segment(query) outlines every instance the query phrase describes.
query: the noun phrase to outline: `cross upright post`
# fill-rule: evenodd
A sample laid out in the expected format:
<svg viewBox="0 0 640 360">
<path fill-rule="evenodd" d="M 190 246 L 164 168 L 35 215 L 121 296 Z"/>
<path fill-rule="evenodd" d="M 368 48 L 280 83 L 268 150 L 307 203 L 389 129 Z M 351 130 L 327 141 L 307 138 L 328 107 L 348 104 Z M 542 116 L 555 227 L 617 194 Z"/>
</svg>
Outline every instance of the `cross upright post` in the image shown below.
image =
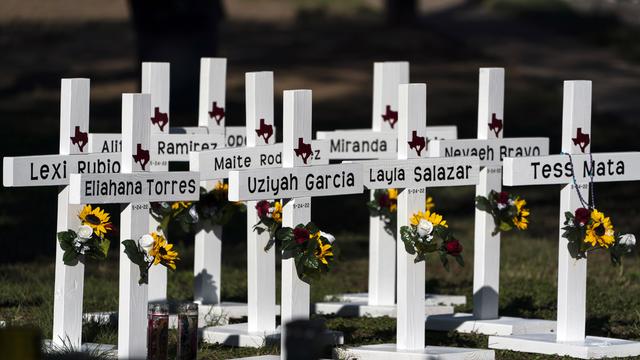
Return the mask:
<svg viewBox="0 0 640 360">
<path fill-rule="evenodd" d="M 318 138 L 330 141 L 329 154 L 330 160 L 352 160 L 393 159 L 397 157 L 398 105 L 398 85 L 409 83 L 409 63 L 402 61 L 374 63 L 372 125 L 371 129 L 323 131 L 317 133 Z M 368 293 L 353 293 L 329 295 L 327 300 L 339 300 L 315 303 L 315 311 L 319 314 L 336 314 L 342 316 L 396 316 L 396 272 L 388 270 L 396 268 L 396 258 L 388 255 L 396 251 L 396 238 L 385 229 L 385 221 L 376 215 L 369 218 L 369 254 Z M 425 315 L 448 314 L 453 313 L 453 305 L 462 305 L 466 303 L 466 297 L 460 296 L 425 294 Z M 454 139 L 458 136 L 456 126 L 427 126 L 428 141 L 439 139 Z M 374 200 L 374 191 L 370 191 L 370 199 Z"/>
<path fill-rule="evenodd" d="M 408 253 L 401 238 L 400 229 L 404 226 L 409 226 L 411 216 L 420 211 L 425 211 L 425 200 L 426 188 L 438 186 L 462 186 L 475 185 L 478 177 L 478 159 L 473 157 L 445 158 L 426 158 L 426 84 L 404 84 L 399 86 L 398 152 L 397 160 L 381 160 L 363 161 L 364 185 L 371 190 L 390 187 L 401 189 L 398 196 L 397 231 L 397 320 L 396 343 L 372 345 L 337 350 L 339 357 L 365 359 L 399 358 L 426 359 L 458 359 L 463 358 L 494 359 L 494 352 L 489 350 L 466 349 L 425 346 L 425 314 L 424 310 L 425 278 L 425 261 L 415 262 L 416 256 Z M 392 175 L 390 182 L 385 174 Z M 435 174 L 450 174 L 445 176 Z"/>
<path fill-rule="evenodd" d="M 151 94 L 122 94 L 122 173 L 106 175 L 92 174 L 70 174 L 69 202 L 73 204 L 90 203 L 102 204 L 107 203 L 124 203 L 121 213 L 121 238 L 137 241 L 141 236 L 149 233 L 149 201 L 191 201 L 199 199 L 198 174 L 190 172 L 149 172 L 149 165 L 153 159 L 149 151 L 150 143 L 150 129 L 147 123 L 151 117 Z M 118 358 L 144 358 L 147 353 L 147 316 L 148 290 L 146 284 L 139 284 L 140 272 L 138 265 L 132 263 L 124 252 L 124 245 L 121 245 L 119 280 Z"/>
<path fill-rule="evenodd" d="M 283 144 L 275 144 L 276 132 L 273 110 L 274 97 L 273 92 L 274 83 L 272 71 L 246 73 L 246 132 L 247 146 L 192 153 L 190 166 L 192 170 L 201 172 L 201 179 L 228 178 L 230 171 L 235 170 L 277 168 L 282 167 L 282 156 Z M 273 251 L 265 252 L 264 249 L 270 239 L 267 233 L 259 234 L 252 228 L 259 220 L 255 206 L 257 202 L 249 200 L 247 204 L 247 270 L 248 286 L 247 323 L 238 323 L 208 327 L 203 330 L 203 340 L 212 343 L 220 343 L 231 346 L 254 347 L 261 347 L 265 342 L 269 343 L 278 341 L 281 332 L 276 328 L 275 321 L 278 308 L 275 302 L 275 255 Z M 326 155 L 328 151 L 328 141 L 312 141 L 313 154 L 307 159 L 310 164 L 327 164 Z M 227 315 L 234 313 L 233 303 L 227 303 Z"/>
<path fill-rule="evenodd" d="M 233 201 L 266 200 L 277 198 L 290 199 L 284 204 L 282 225 L 286 227 L 294 227 L 300 224 L 307 224 L 311 218 L 311 197 L 354 194 L 362 192 L 362 168 L 360 164 L 321 165 L 311 166 L 310 158 L 314 152 L 314 145 L 311 141 L 311 114 L 312 110 L 311 99 L 311 90 L 290 90 L 283 93 L 283 129 L 282 168 L 268 168 L 257 170 L 229 171 L 229 199 Z M 286 337 L 285 331 L 287 323 L 296 320 L 308 319 L 310 312 L 310 286 L 301 280 L 297 272 L 294 259 L 288 254 L 283 254 L 282 267 L 281 324 L 281 358 L 287 359 L 285 343 Z M 255 186 L 259 184 L 266 184 L 271 179 L 280 179 L 288 184 L 277 188 L 270 186 Z M 342 343 L 342 336 L 338 333 L 333 333 L 334 341 Z"/>
<path fill-rule="evenodd" d="M 430 143 L 432 156 L 445 157 L 475 155 L 479 156 L 482 167 L 479 173 L 479 180 L 476 186 L 476 196 L 488 197 L 491 191 L 501 192 L 502 186 L 502 159 L 507 156 L 548 155 L 549 138 L 512 138 L 504 137 L 505 118 L 504 113 L 504 68 L 480 68 L 479 75 L 478 115 L 477 122 L 477 139 L 445 140 L 435 140 Z M 492 234 L 495 226 L 492 216 L 486 212 L 475 209 L 473 301 L 473 314 L 462 313 L 433 315 L 427 317 L 427 329 L 432 330 L 449 331 L 454 330 L 465 333 L 475 332 L 490 335 L 504 335 L 530 333 L 552 332 L 555 328 L 554 321 L 499 316 L 500 233 Z"/>
<path fill-rule="evenodd" d="M 562 126 L 562 154 L 537 157 L 505 158 L 503 180 L 506 186 L 561 184 L 559 224 L 563 224 L 566 212 L 574 213 L 576 209 L 584 206 L 580 200 L 580 192 L 586 200 L 592 182 L 640 181 L 640 152 L 592 153 L 591 108 L 592 81 L 565 81 L 564 86 Z M 534 353 L 567 355 L 584 359 L 595 358 L 636 356 L 640 355 L 640 343 L 626 340 L 589 336 L 585 336 L 587 283 L 587 258 L 574 258 L 568 248 L 569 240 L 563 237 L 562 225 L 560 225 L 558 248 L 558 291 L 557 330 L 556 334 L 529 334 L 506 336 L 490 336 L 488 347 Z"/>
<path fill-rule="evenodd" d="M 120 154 L 88 154 L 90 79 L 61 79 L 60 131 L 59 153 L 55 155 L 45 155 L 10 157 L 3 157 L 3 187 L 58 186 L 57 232 L 75 229 L 80 225 L 79 214 L 81 206 L 69 203 L 69 173 L 111 173 L 120 171 Z M 83 315 L 82 311 L 84 283 L 84 264 L 80 261 L 74 266 L 65 265 L 63 261 L 64 252 L 56 239 L 53 323 L 53 336 L 51 344 L 53 348 L 69 348 L 85 350 L 88 348 L 82 342 L 82 327 Z"/>
</svg>

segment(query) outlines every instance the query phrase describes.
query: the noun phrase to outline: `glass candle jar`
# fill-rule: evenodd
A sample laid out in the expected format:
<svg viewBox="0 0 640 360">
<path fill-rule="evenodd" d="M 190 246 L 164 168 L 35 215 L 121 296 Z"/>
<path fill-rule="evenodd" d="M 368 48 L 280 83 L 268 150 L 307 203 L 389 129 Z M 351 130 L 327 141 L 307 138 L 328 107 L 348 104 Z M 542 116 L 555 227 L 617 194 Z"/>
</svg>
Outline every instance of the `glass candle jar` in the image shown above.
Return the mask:
<svg viewBox="0 0 640 360">
<path fill-rule="evenodd" d="M 176 360 L 195 360 L 197 355 L 198 339 L 198 305 L 194 303 L 187 303 L 182 305 L 179 307 L 178 318 L 178 339 Z"/>
<path fill-rule="evenodd" d="M 147 360 L 166 360 L 168 357 L 168 335 L 169 313 L 167 305 L 163 304 L 149 304 L 148 311 L 147 346 Z"/>
</svg>

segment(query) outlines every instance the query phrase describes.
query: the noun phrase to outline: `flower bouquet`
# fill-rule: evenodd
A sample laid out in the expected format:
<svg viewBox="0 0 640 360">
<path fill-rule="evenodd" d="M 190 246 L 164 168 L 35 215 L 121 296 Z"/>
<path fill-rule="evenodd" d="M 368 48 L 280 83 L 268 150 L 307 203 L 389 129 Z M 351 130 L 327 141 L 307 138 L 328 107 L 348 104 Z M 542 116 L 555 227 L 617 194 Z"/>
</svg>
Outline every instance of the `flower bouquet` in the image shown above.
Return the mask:
<svg viewBox="0 0 640 360">
<path fill-rule="evenodd" d="M 192 202 L 180 201 L 175 202 L 152 202 L 150 208 L 150 213 L 154 219 L 158 222 L 158 230 L 160 230 L 167 235 L 170 222 L 176 221 L 181 225 L 183 232 L 188 232 L 192 225 L 198 222 L 198 215 Z"/>
<path fill-rule="evenodd" d="M 133 263 L 138 265 L 140 270 L 140 275 L 139 284 L 148 284 L 148 272 L 151 266 L 160 264 L 172 270 L 176 269 L 175 261 L 179 260 L 177 252 L 173 248 L 173 244 L 169 244 L 164 236 L 156 231 L 149 234 L 145 234 L 136 241 L 129 239 L 121 242 L 125 247 L 124 252 Z"/>
<path fill-rule="evenodd" d="M 275 243 L 277 233 L 282 227 L 282 211 L 283 209 L 281 201 L 269 201 L 263 200 L 256 203 L 256 208 L 259 219 L 258 223 L 253 226 L 253 230 L 261 234 L 267 230 L 269 234 L 269 241 L 265 247 L 265 251 L 268 251 Z"/>
<path fill-rule="evenodd" d="M 310 221 L 307 225 L 299 224 L 295 228 L 285 227 L 278 230 L 276 236 L 277 240 L 281 243 L 284 256 L 294 258 L 297 273 L 300 279 L 307 283 L 311 283 L 312 280 L 329 271 L 334 261 L 333 244 L 335 240 L 333 235 L 320 231 L 318 227 Z"/>
<path fill-rule="evenodd" d="M 240 202 L 232 202 L 228 201 L 228 184 L 218 181 L 212 190 L 208 191 L 204 188 L 200 187 L 200 198 L 198 202 L 186 202 L 182 201 L 170 203 L 168 202 L 159 202 L 151 203 L 150 213 L 159 224 L 158 228 L 165 234 L 168 234 L 168 229 L 169 225 L 172 221 L 176 221 L 181 227 L 184 232 L 189 232 L 194 226 L 200 228 L 209 228 L 215 225 L 226 225 L 236 212 L 245 210 L 244 204 Z"/>
<path fill-rule="evenodd" d="M 78 216 L 82 223 L 76 231 L 70 229 L 57 233 L 57 238 L 61 247 L 64 252 L 63 257 L 63 262 L 69 266 L 73 266 L 87 258 L 98 260 L 105 260 L 109 251 L 110 241 L 105 237 L 109 232 L 113 231 L 113 226 L 110 220 L 110 214 L 99 207 L 92 208 L 92 205 L 85 205 Z"/>
<path fill-rule="evenodd" d="M 464 261 L 462 255 L 463 248 L 459 241 L 455 238 L 446 221 L 442 216 L 434 212 L 428 210 L 425 212 L 419 212 L 413 215 L 410 220 L 410 226 L 402 226 L 400 229 L 401 238 L 405 245 L 405 249 L 409 254 L 416 255 L 414 262 L 424 261 L 428 253 L 438 252 L 441 261 L 445 269 L 449 270 L 449 263 L 448 256 L 452 256 L 460 266 L 464 266 Z"/>
<path fill-rule="evenodd" d="M 233 202 L 228 200 L 228 184 L 218 181 L 215 186 L 210 192 L 201 187 L 200 195 L 200 199 L 195 205 L 195 209 L 198 219 L 197 221 L 200 228 L 209 228 L 215 225 L 225 226 L 237 212 L 244 212 L 246 209 L 245 204 L 241 202 Z"/>
<path fill-rule="evenodd" d="M 586 258 L 588 252 L 600 249 L 604 249 L 609 251 L 612 263 L 615 265 L 621 264 L 621 260 L 622 256 L 631 252 L 635 247 L 636 240 L 634 234 L 626 234 L 622 235 L 615 232 L 610 217 L 606 217 L 604 213 L 594 209 L 582 207 L 577 209 L 574 213 L 566 212 L 562 236 L 568 240 L 568 249 L 572 257 L 576 259 Z"/>
<path fill-rule="evenodd" d="M 476 209 L 484 211 L 492 215 L 494 221 L 495 227 L 491 235 L 495 235 L 501 232 L 507 232 L 513 229 L 527 230 L 529 221 L 527 218 L 530 214 L 529 209 L 525 208 L 526 204 L 526 200 L 514 195 L 503 191 L 498 193 L 492 189 L 488 197 L 480 196 L 476 196 Z"/>
<path fill-rule="evenodd" d="M 397 206 L 398 190 L 393 188 L 390 189 L 379 189 L 374 191 L 373 200 L 369 201 L 367 205 L 371 217 L 379 217 L 385 224 L 384 228 L 386 232 L 396 238 L 397 220 Z M 435 206 L 432 196 L 427 196 L 426 199 L 425 206 L 426 210 L 432 210 Z"/>
</svg>

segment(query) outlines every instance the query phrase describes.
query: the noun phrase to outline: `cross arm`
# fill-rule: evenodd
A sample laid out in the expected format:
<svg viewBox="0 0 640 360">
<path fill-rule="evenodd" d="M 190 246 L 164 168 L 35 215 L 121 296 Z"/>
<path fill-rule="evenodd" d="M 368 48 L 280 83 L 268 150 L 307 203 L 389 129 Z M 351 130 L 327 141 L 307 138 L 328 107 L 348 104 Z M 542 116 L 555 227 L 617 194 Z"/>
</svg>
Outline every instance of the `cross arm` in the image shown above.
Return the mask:
<svg viewBox="0 0 640 360">
<path fill-rule="evenodd" d="M 574 173 L 577 183 L 589 182 L 593 175 L 593 182 L 608 182 L 640 180 L 640 152 L 617 152 L 615 153 L 593 153 L 591 158 L 589 154 L 570 155 L 574 161 L 570 161 L 569 156 L 565 154 L 537 157 L 505 158 L 503 168 L 503 181 L 506 186 L 533 185 L 566 184 L 572 182 Z"/>
<path fill-rule="evenodd" d="M 363 167 L 363 183 L 366 188 L 371 189 L 404 188 L 433 187 L 476 185 L 478 178 L 479 161 L 477 157 L 458 157 L 456 158 L 424 158 L 408 160 L 376 160 L 359 162 Z"/>
<path fill-rule="evenodd" d="M 504 158 L 509 157 L 534 156 L 541 156 L 548 155 L 549 149 L 549 138 L 495 138 L 493 139 L 471 139 L 449 140 L 434 140 L 429 143 L 429 151 L 431 156 L 440 157 L 477 156 L 480 161 L 480 166 L 501 165 Z"/>
<path fill-rule="evenodd" d="M 285 168 L 278 168 L 229 172 L 229 200 L 234 201 L 259 200 L 265 200 L 277 198 L 294 198 L 354 194 L 363 192 L 363 186 L 362 165 L 357 163 L 348 164 L 308 166 Z"/>
<path fill-rule="evenodd" d="M 69 185 L 69 174 L 76 173 L 95 173 L 102 174 L 120 172 L 121 166 L 120 162 L 121 158 L 121 153 L 111 153 L 107 154 L 85 154 L 63 155 L 44 155 L 13 157 L 3 157 L 3 186 L 10 187 L 54 186 Z"/>
<path fill-rule="evenodd" d="M 199 176 L 197 172 L 136 172 L 132 173 L 124 173 L 112 174 L 108 176 L 93 174 L 86 175 L 82 174 L 70 174 L 70 185 L 69 202 L 73 204 L 97 203 L 134 203 L 164 201 L 197 201 L 200 195 Z"/>
</svg>

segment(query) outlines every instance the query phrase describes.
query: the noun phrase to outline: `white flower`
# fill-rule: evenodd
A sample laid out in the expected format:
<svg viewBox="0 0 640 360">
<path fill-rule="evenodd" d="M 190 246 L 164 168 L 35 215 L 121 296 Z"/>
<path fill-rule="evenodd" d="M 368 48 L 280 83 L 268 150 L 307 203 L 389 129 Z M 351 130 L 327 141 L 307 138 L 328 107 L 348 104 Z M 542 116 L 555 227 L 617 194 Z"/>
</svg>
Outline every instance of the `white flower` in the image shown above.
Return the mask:
<svg viewBox="0 0 640 360">
<path fill-rule="evenodd" d="M 507 204 L 497 203 L 497 208 L 500 210 L 502 210 L 506 208 L 507 206 Z"/>
<path fill-rule="evenodd" d="M 139 246 L 143 249 L 148 253 L 152 248 L 154 243 L 154 239 L 151 235 L 147 234 L 146 234 L 141 237 L 138 241 Z"/>
<path fill-rule="evenodd" d="M 631 234 L 624 234 L 619 237 L 619 244 L 627 246 L 635 246 L 636 242 L 636 240 L 635 235 Z"/>
<path fill-rule="evenodd" d="M 333 243 L 335 241 L 335 237 L 331 234 L 320 231 L 320 236 L 325 238 L 329 243 Z"/>
<path fill-rule="evenodd" d="M 81 243 L 84 243 L 88 241 L 91 237 L 93 233 L 93 229 L 90 226 L 86 225 L 82 225 L 78 228 L 77 233 L 77 241 Z"/>
<path fill-rule="evenodd" d="M 421 219 L 419 223 L 418 222 L 417 231 L 419 236 L 422 237 L 426 236 L 431 234 L 433 230 L 433 224 L 427 220 L 425 219 Z"/>
</svg>

